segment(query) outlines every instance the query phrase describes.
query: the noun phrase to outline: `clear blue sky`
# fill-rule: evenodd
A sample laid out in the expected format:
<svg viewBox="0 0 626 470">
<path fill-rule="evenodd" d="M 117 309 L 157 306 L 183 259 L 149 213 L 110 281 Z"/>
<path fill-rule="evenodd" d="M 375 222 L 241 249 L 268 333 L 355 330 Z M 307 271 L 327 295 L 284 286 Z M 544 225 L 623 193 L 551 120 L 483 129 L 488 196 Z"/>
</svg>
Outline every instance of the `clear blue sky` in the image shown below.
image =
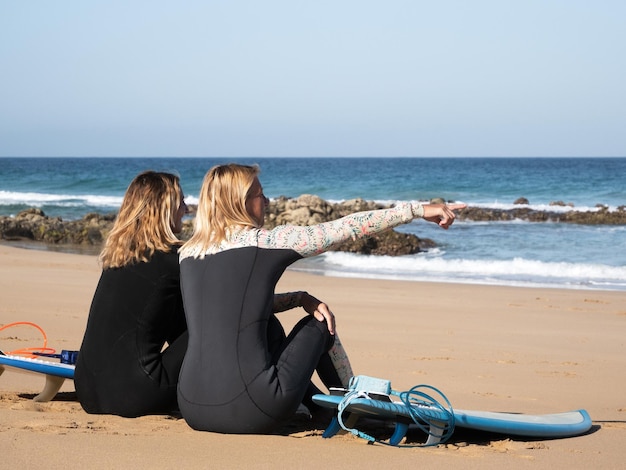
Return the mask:
<svg viewBox="0 0 626 470">
<path fill-rule="evenodd" d="M 174 1 L 152 0 L 5 0 L 0 2 L 0 156 L 626 156 L 626 0 L 457 0 L 334 0 Z"/>
</svg>

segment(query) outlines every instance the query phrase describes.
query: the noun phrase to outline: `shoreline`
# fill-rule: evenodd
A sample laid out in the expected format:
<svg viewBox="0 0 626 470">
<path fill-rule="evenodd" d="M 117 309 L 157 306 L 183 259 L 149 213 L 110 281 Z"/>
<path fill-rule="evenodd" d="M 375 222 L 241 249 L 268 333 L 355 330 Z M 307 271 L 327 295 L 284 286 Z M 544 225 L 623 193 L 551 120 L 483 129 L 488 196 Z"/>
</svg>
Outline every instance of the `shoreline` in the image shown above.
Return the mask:
<svg viewBox="0 0 626 470">
<path fill-rule="evenodd" d="M 337 278 L 287 271 L 276 291 L 306 290 L 328 304 L 336 315 L 338 332 L 351 360 L 355 373 L 390 379 L 395 389 L 402 390 L 423 382 L 443 390 L 455 408 L 537 414 L 587 409 L 594 423 L 592 430 L 585 435 L 564 439 L 511 438 L 506 436 L 461 432 L 447 444 L 432 448 L 393 448 L 368 444 L 350 435 L 321 439 L 322 430 L 297 422 L 274 435 L 225 435 L 192 431 L 183 420 L 164 416 L 148 416 L 134 419 L 86 414 L 77 403 L 72 381 L 66 381 L 58 398 L 48 403 L 31 402 L 42 386 L 42 376 L 6 370 L 0 377 L 0 451 L 7 466 L 67 468 L 69 460 L 58 448 L 72 448 L 72 461 L 91 468 L 135 466 L 205 468 L 275 467 L 276 463 L 299 468 L 317 468 L 343 461 L 365 468 L 384 466 L 444 466 L 492 469 L 507 468 L 579 468 L 583 467 L 618 468 L 623 467 L 623 444 L 626 440 L 626 404 L 623 393 L 626 364 L 626 294 L 620 292 L 530 288 Z M 15 321 L 34 321 L 46 331 L 49 346 L 58 349 L 79 349 L 89 307 L 101 271 L 95 256 L 21 249 L 0 244 L 0 320 L 3 325 Z M 0 348 L 7 350 L 40 344 L 40 334 L 18 330 L 0 332 Z M 278 315 L 287 330 L 303 315 L 301 308 Z"/>
<path fill-rule="evenodd" d="M 18 241 L 0 239 L 0 246 L 12 247 L 19 249 L 70 254 L 74 254 L 90 256 L 98 256 L 101 250 L 101 246 L 92 245 L 66 244 L 56 244 L 37 241 L 22 240 Z"/>
<path fill-rule="evenodd" d="M 426 283 L 494 287 L 506 287 L 528 289 L 557 289 L 592 292 L 626 292 L 625 289 L 615 288 L 611 289 L 598 287 L 538 284 L 519 285 L 519 283 L 502 281 L 489 283 L 473 280 L 442 280 L 402 279 L 394 278 L 380 274 L 365 273 L 364 275 L 354 274 L 328 273 L 318 268 L 297 268 L 288 268 L 287 272 L 300 273 L 311 276 L 317 276 L 321 277 L 360 280 L 371 280 L 395 282 Z M 36 241 L 10 241 L 0 239 L 0 247 L 4 246 L 18 249 L 76 255 L 92 256 L 97 257 L 100 252 L 101 246 L 70 244 L 52 244 Z"/>
</svg>

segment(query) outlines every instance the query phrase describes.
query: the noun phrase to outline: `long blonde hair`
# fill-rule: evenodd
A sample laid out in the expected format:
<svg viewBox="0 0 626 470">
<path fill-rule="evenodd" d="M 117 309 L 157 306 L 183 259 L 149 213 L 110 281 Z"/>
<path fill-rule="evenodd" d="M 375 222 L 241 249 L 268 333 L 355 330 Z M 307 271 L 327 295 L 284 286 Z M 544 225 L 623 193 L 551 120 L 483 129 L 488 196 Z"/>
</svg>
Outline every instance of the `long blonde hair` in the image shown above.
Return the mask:
<svg viewBox="0 0 626 470">
<path fill-rule="evenodd" d="M 217 245 L 226 239 L 228 230 L 233 227 L 254 227 L 258 226 L 246 208 L 246 200 L 251 187 L 260 170 L 257 165 L 243 165 L 231 163 L 229 164 L 215 166 L 208 171 L 204 178 L 199 197 L 193 235 L 183 246 L 180 251 L 182 257 L 202 257 L 211 245 Z"/>
<path fill-rule="evenodd" d="M 147 262 L 155 251 L 170 252 L 173 246 L 182 244 L 173 231 L 176 213 L 183 197 L 178 176 L 169 173 L 150 171 L 145 171 L 134 178 L 126 191 L 118 214 L 111 231 L 108 235 L 99 258 L 104 269 L 121 267 L 132 263 Z"/>
</svg>

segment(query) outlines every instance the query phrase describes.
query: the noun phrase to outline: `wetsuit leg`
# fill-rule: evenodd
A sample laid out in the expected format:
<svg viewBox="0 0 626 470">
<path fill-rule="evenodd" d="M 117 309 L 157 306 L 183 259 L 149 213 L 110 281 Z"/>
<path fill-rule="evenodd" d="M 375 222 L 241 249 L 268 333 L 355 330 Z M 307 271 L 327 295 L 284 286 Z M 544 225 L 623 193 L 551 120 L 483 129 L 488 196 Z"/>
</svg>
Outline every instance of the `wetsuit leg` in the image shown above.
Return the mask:
<svg viewBox="0 0 626 470">
<path fill-rule="evenodd" d="M 272 358 L 272 362 L 276 363 L 285 343 L 286 335 L 282 325 L 275 315 L 271 315 L 268 321 L 267 337 L 268 341 L 268 349 Z"/>
<path fill-rule="evenodd" d="M 327 388 L 334 387 L 342 387 L 342 382 L 332 361 L 328 353 L 324 353 L 320 358 L 315 368 L 321 381 Z M 275 316 L 271 316 L 268 325 L 268 346 L 275 363 L 277 362 L 282 350 L 286 336 L 281 323 Z M 306 396 L 310 397 L 314 394 L 323 393 L 311 382 Z"/>
<path fill-rule="evenodd" d="M 328 388 L 335 387 L 339 388 L 343 386 L 342 381 L 338 374 L 337 370 L 334 365 L 330 356 L 328 353 L 324 353 L 321 357 L 316 368 L 318 374 L 323 384 Z"/>
<path fill-rule="evenodd" d="M 268 322 L 268 346 L 274 363 L 278 362 L 281 353 L 285 343 L 286 337 L 284 330 L 278 319 L 273 315 Z M 325 352 L 321 357 L 316 369 L 323 383 L 328 387 L 339 387 L 341 383 L 329 355 Z M 312 396 L 323 392 L 310 380 L 302 402 L 309 410 L 313 414 L 317 414 L 321 407 L 312 401 Z"/>
<path fill-rule="evenodd" d="M 311 378 L 319 362 L 321 356 L 331 348 L 334 342 L 334 336 L 330 335 L 326 323 L 320 322 L 312 316 L 307 316 L 298 322 L 283 343 L 283 345 L 273 356 L 282 389 L 298 396 L 298 403 L 301 402 L 311 383 Z"/>
<path fill-rule="evenodd" d="M 335 386 L 339 388 L 343 386 L 340 378 L 336 370 L 328 353 L 324 353 L 320 358 L 316 370 L 321 381 L 328 389 Z M 302 402 L 309 410 L 314 419 L 322 421 L 330 421 L 334 414 L 332 410 L 321 406 L 315 403 L 312 399 L 313 395 L 324 393 L 311 381 Z"/>
<path fill-rule="evenodd" d="M 188 333 L 186 330 L 163 351 L 162 360 L 163 373 L 167 375 L 169 383 L 175 385 L 178 383 L 178 379 L 188 342 Z"/>
</svg>

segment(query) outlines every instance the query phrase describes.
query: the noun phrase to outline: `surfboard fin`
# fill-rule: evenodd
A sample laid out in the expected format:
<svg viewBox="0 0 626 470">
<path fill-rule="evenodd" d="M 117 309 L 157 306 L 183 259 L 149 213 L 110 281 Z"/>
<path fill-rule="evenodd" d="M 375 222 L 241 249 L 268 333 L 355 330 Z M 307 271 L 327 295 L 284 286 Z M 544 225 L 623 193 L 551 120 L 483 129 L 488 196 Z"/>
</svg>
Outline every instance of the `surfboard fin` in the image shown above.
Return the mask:
<svg viewBox="0 0 626 470">
<path fill-rule="evenodd" d="M 445 422 L 441 421 L 440 422 L 434 421 L 431 425 L 429 429 L 429 436 L 424 446 L 433 446 L 439 444 L 442 440 L 446 424 Z"/>
<path fill-rule="evenodd" d="M 323 438 L 330 438 L 338 434 L 343 434 L 348 432 L 342 428 L 339 422 L 337 415 L 335 414 L 331 421 L 331 422 L 325 430 L 322 435 Z M 354 427 L 359 419 L 359 415 L 355 413 L 351 413 L 344 421 L 345 425 L 349 427 Z"/>
<path fill-rule="evenodd" d="M 54 398 L 60 389 L 64 382 L 66 378 L 47 374 L 46 375 L 46 382 L 43 391 L 32 399 L 36 402 L 47 402 Z"/>
</svg>

